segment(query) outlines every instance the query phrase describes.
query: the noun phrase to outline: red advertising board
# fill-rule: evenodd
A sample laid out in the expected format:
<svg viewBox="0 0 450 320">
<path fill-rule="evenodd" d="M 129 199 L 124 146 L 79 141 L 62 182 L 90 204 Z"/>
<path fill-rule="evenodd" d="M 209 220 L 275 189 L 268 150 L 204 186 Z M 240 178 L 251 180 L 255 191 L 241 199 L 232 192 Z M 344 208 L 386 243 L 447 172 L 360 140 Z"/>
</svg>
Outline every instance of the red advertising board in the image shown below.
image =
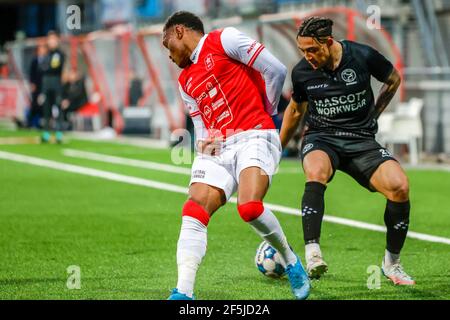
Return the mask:
<svg viewBox="0 0 450 320">
<path fill-rule="evenodd" d="M 18 85 L 16 81 L 2 80 L 0 82 L 0 118 L 7 118 L 16 117 L 18 113 L 19 97 L 19 91 Z"/>
</svg>

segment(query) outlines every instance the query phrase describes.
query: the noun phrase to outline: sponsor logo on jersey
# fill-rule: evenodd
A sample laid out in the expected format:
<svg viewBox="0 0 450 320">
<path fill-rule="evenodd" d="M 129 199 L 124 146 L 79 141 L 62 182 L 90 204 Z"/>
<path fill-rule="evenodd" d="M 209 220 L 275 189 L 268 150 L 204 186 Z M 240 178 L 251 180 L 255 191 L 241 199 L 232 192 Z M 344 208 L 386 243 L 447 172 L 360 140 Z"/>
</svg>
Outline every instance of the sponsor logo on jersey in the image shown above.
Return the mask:
<svg viewBox="0 0 450 320">
<path fill-rule="evenodd" d="M 205 127 L 216 128 L 217 122 L 220 122 L 220 129 L 230 123 L 233 119 L 233 115 L 225 95 L 221 88 L 220 84 L 217 80 L 213 73 L 210 76 L 192 90 L 191 95 L 196 101 L 200 112 L 202 113 Z"/>
<path fill-rule="evenodd" d="M 317 85 L 309 86 L 308 85 L 307 90 L 314 90 L 326 88 L 330 85 L 327 84 L 321 84 Z"/>
<path fill-rule="evenodd" d="M 212 103 L 212 107 L 214 111 L 218 108 L 222 106 L 225 102 L 224 103 L 224 99 L 223 97 L 221 98 L 217 101 Z"/>
<path fill-rule="evenodd" d="M 351 85 L 358 83 L 355 81 L 357 78 L 356 72 L 352 69 L 345 69 L 345 70 L 341 72 L 341 79 L 347 83 L 347 87 L 349 85 Z"/>
<path fill-rule="evenodd" d="M 214 61 L 211 53 L 207 55 L 205 59 L 205 65 L 207 70 L 209 71 L 213 69 L 214 65 Z"/>
<path fill-rule="evenodd" d="M 216 121 L 217 123 L 221 121 L 227 117 L 230 116 L 230 112 L 226 110 L 227 111 L 225 111 L 218 117 L 217 117 Z"/>
<path fill-rule="evenodd" d="M 206 92 L 202 92 L 200 96 L 196 98 L 196 103 L 199 105 L 202 101 L 204 99 L 208 96 Z"/>
<path fill-rule="evenodd" d="M 353 112 L 358 110 L 367 106 L 366 96 L 366 90 L 363 91 L 346 95 L 336 96 L 330 98 L 320 99 L 315 99 L 314 102 L 318 115 L 331 116 L 342 114 L 349 112 Z"/>
<path fill-rule="evenodd" d="M 310 144 L 305 145 L 302 151 L 303 154 L 307 153 L 309 151 L 314 147 L 313 143 L 308 143 Z"/>
<path fill-rule="evenodd" d="M 218 91 L 217 90 L 216 88 L 212 88 L 209 92 L 209 96 L 211 99 L 215 96 L 216 96 Z"/>
<path fill-rule="evenodd" d="M 210 107 L 207 105 L 205 105 L 204 110 L 204 116 L 209 120 L 210 120 L 212 115 L 212 111 Z"/>
</svg>

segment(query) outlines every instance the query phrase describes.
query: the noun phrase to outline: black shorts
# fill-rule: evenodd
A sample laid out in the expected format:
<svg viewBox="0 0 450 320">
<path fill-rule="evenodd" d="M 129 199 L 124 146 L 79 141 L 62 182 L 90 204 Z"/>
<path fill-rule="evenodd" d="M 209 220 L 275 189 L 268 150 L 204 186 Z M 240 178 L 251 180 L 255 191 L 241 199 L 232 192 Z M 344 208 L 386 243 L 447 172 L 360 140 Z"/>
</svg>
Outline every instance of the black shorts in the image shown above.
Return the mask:
<svg viewBox="0 0 450 320">
<path fill-rule="evenodd" d="M 397 161 L 388 150 L 380 145 L 374 138 L 368 137 L 340 136 L 336 136 L 336 134 L 326 133 L 310 133 L 305 136 L 302 143 L 301 152 L 301 156 L 302 162 L 307 154 L 313 151 L 318 150 L 324 151 L 329 156 L 333 169 L 333 173 L 329 180 L 329 183 L 333 178 L 336 170 L 340 170 L 348 174 L 352 177 L 360 184 L 372 192 L 376 192 L 370 184 L 370 180 L 373 174 L 382 163 L 389 160 Z"/>
</svg>

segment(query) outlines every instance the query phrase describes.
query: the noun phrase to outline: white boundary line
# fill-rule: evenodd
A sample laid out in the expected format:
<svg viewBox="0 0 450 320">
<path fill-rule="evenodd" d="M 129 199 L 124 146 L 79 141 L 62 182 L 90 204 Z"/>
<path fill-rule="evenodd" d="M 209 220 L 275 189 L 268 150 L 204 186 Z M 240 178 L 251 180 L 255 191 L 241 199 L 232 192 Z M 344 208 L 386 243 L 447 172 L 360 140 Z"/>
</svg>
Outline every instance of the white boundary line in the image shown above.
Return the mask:
<svg viewBox="0 0 450 320">
<path fill-rule="evenodd" d="M 61 153 L 65 156 L 76 158 L 85 159 L 109 163 L 116 164 L 125 165 L 129 166 L 173 173 L 187 175 L 191 176 L 191 171 L 189 168 L 185 168 L 173 165 L 159 163 L 143 160 L 139 160 L 121 157 L 107 155 L 105 154 L 90 152 L 72 149 L 63 149 Z M 294 173 L 299 174 L 303 174 L 300 168 L 279 168 L 276 174 L 290 174 Z"/>
<path fill-rule="evenodd" d="M 186 175 L 190 175 L 191 171 L 190 169 L 177 166 L 147 161 L 126 158 L 113 156 L 102 154 L 90 152 L 71 149 L 63 149 L 62 152 L 65 156 L 78 158 L 98 161 L 129 166 L 136 167 L 161 171 Z"/>
<path fill-rule="evenodd" d="M 116 136 L 112 138 L 108 137 L 106 138 L 102 136 L 102 131 L 96 132 L 89 132 L 72 131 L 67 134 L 68 139 L 82 140 L 94 142 L 103 142 L 116 144 L 123 145 L 140 147 L 150 149 L 165 149 L 169 148 L 169 142 L 161 140 L 153 139 L 146 137 L 134 137 Z"/>
<path fill-rule="evenodd" d="M 188 193 L 188 188 L 140 178 L 118 174 L 106 171 L 100 170 L 74 165 L 38 158 L 6 152 L 0 151 L 0 159 L 9 160 L 17 162 L 29 164 L 63 171 L 101 178 L 114 181 L 122 182 L 130 184 L 143 186 L 162 190 L 180 193 Z"/>
<path fill-rule="evenodd" d="M 74 165 L 28 156 L 8 152 L 0 151 L 0 159 L 12 161 L 43 167 L 79 174 L 101 178 L 114 181 L 143 186 L 156 189 L 184 194 L 187 194 L 188 188 L 146 179 L 139 178 L 80 166 Z M 326 215 L 323 219 L 328 222 L 349 226 L 362 229 L 380 232 L 385 232 L 385 227 L 343 218 Z M 442 237 L 435 236 L 409 231 L 407 237 L 430 242 L 440 243 L 450 245 L 450 239 Z M 299 216 L 299 209 L 287 207 L 275 204 L 265 203 L 266 206 L 272 210 L 287 214 Z M 236 204 L 237 198 L 233 197 L 229 201 Z"/>
</svg>

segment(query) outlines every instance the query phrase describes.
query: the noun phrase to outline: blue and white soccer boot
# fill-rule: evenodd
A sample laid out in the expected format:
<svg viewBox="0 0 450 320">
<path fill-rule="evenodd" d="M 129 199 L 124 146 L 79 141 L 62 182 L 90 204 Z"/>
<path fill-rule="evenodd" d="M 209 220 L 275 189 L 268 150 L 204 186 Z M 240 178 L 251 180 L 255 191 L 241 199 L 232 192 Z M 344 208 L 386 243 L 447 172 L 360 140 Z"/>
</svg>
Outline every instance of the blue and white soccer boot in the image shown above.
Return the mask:
<svg viewBox="0 0 450 320">
<path fill-rule="evenodd" d="M 178 289 L 176 288 L 174 288 L 171 294 L 167 300 L 195 300 L 195 296 L 193 294 L 192 298 L 188 296 L 185 294 L 178 292 Z"/>
<path fill-rule="evenodd" d="M 287 265 L 286 270 L 293 294 L 297 300 L 305 300 L 309 295 L 311 287 L 309 278 L 301 263 L 300 258 L 296 255 L 297 259 L 296 264 Z"/>
</svg>

